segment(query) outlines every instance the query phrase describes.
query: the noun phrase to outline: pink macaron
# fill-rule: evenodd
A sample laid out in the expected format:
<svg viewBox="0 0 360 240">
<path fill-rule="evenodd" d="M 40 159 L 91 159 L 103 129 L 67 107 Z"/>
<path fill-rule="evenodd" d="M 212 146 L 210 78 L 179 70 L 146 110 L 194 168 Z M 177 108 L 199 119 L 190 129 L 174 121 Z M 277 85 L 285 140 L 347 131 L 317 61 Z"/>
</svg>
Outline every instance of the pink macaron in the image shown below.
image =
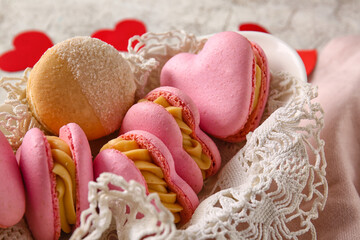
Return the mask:
<svg viewBox="0 0 360 240">
<path fill-rule="evenodd" d="M 170 151 L 174 159 L 176 171 L 193 189 L 197 194 L 202 188 L 204 179 L 213 175 L 219 170 L 221 163 L 221 158 L 217 146 L 199 127 L 200 117 L 199 113 L 195 104 L 189 96 L 179 89 L 172 87 L 160 87 L 147 94 L 144 98 L 147 101 L 141 101 L 130 108 L 124 118 L 121 128 L 120 133 L 124 133 L 133 130 L 143 130 L 151 133 L 158 137 L 167 147 Z"/>
<path fill-rule="evenodd" d="M 69 123 L 60 129 L 59 137 L 49 136 L 45 136 L 41 130 L 34 128 L 28 131 L 24 137 L 19 156 L 20 160 L 19 164 L 23 178 L 26 191 L 26 210 L 25 215 L 30 229 L 36 240 L 47 239 L 58 239 L 62 231 L 69 233 L 80 224 L 80 215 L 82 211 L 88 208 L 89 204 L 87 199 L 88 193 L 88 185 L 89 181 L 93 180 L 92 157 L 88 141 L 84 132 L 76 123 Z"/>
<path fill-rule="evenodd" d="M 240 34 L 235 32 L 221 32 L 210 37 L 199 54 L 181 53 L 176 55 L 166 62 L 161 72 L 160 79 L 161 86 L 172 86 L 181 89 L 192 98 L 198 107 L 201 119 L 200 126 L 202 130 L 209 134 L 221 139 L 232 142 L 238 142 L 244 140 L 247 133 L 254 130 L 259 124 L 266 104 L 269 90 L 270 74 L 266 56 L 264 52 L 259 45 L 251 42 Z"/>
<path fill-rule="evenodd" d="M 22 179 L 19 168 L 15 156 L 11 147 L 4 134 L 0 130 L 0 227 L 4 228 L 12 226 L 19 222 L 23 216 L 25 211 L 25 193 Z"/>
<path fill-rule="evenodd" d="M 173 158 L 168 149 L 162 141 L 151 133 L 139 130 L 135 130 L 126 133 L 108 142 L 102 149 L 94 160 L 94 176 L 97 177 L 103 172 L 110 172 L 124 177 L 126 181 L 134 180 L 145 186 L 147 192 L 152 193 L 154 192 L 158 194 L 162 203 L 174 214 L 175 223 L 182 225 L 189 221 L 199 203 L 196 193 L 192 189 L 176 172 Z"/>
</svg>

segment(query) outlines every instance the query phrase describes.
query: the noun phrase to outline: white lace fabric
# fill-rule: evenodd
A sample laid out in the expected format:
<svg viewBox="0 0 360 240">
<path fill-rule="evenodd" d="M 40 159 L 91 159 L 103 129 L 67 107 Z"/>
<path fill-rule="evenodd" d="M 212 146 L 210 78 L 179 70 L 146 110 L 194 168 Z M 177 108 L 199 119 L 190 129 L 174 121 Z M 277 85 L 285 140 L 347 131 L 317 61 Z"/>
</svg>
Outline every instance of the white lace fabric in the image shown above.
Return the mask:
<svg viewBox="0 0 360 240">
<path fill-rule="evenodd" d="M 21 144 L 23 137 L 28 130 L 32 128 L 37 127 L 43 129 L 36 119 L 32 115 L 29 109 L 26 98 L 26 93 L 25 89 L 30 69 L 26 69 L 22 77 L 17 78 L 15 77 L 4 77 L 0 79 L 0 88 L 6 92 L 6 98 L 2 104 L 0 103 L 0 130 L 4 133 L 13 149 L 16 150 Z"/>
<path fill-rule="evenodd" d="M 253 132 L 248 134 L 246 143 L 226 143 L 219 140 L 215 140 L 222 157 L 222 167 L 218 174 L 208 180 L 199 196 L 201 202 L 189 223 L 181 228 L 177 228 L 173 223 L 173 215 L 160 204 L 159 197 L 155 194 L 146 195 L 144 187 L 135 181 L 126 182 L 122 177 L 104 172 L 96 181 L 89 183 L 89 197 L 90 207 L 82 213 L 80 226 L 73 232 L 72 239 L 209 239 L 317 239 L 316 230 L 312 222 L 324 208 L 328 193 L 325 168 L 326 162 L 324 151 L 324 141 L 319 137 L 324 124 L 322 107 L 315 101 L 317 90 L 310 84 L 295 78 L 288 73 L 282 72 L 272 72 L 269 98 L 261 125 Z M 162 34 L 149 33 L 131 40 L 139 43 L 133 48 L 129 47 L 129 54 L 124 54 L 136 75 L 138 87 L 138 98 L 159 85 L 159 75 L 162 66 L 170 57 L 180 52 L 198 53 L 206 40 L 199 40 L 193 35 L 180 31 L 175 31 Z M 15 149 L 19 144 L 26 129 L 37 125 L 26 107 L 25 97 L 19 92 L 7 98 L 21 109 L 0 114 L 0 126 L 8 132 L 7 136 Z M 26 81 L 26 73 L 22 80 L 6 79 L 0 80 L 0 87 L 8 86 L 19 81 Z M 121 187 L 124 191 L 108 190 L 109 183 Z M 0 239 L 7 239 L 4 234 L 9 234 L 9 230 L 0 230 Z M 11 230 L 19 235 L 19 226 L 15 225 Z M 16 88 L 8 87 L 8 93 L 13 93 Z M 23 131 L 20 125 L 25 126 Z"/>
</svg>

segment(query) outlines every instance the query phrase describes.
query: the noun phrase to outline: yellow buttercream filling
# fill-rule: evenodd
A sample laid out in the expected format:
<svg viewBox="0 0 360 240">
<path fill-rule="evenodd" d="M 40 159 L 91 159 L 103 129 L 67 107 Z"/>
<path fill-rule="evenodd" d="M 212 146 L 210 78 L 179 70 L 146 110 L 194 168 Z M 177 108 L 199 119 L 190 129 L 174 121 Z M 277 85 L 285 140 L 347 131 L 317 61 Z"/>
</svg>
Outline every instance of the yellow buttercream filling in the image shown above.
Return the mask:
<svg viewBox="0 0 360 240">
<path fill-rule="evenodd" d="M 148 189 L 150 193 L 158 193 L 160 200 L 165 207 L 167 207 L 174 216 L 174 222 L 178 223 L 181 219 L 179 212 L 183 210 L 182 206 L 177 203 L 177 194 L 168 189 L 168 185 L 164 179 L 164 174 L 161 168 L 154 163 L 148 150 L 140 148 L 137 143 L 133 140 L 124 140 L 121 138 L 117 138 L 110 141 L 102 147 L 100 151 L 111 148 L 111 149 L 115 149 L 121 152 L 134 162 L 135 166 L 139 169 L 145 180 L 147 184 Z"/>
<path fill-rule="evenodd" d="M 256 64 L 255 75 L 256 80 L 255 85 L 255 89 L 254 98 L 252 106 L 252 110 L 253 112 L 258 103 L 260 91 L 261 87 L 262 73 L 261 69 L 258 64 Z M 257 61 L 256 58 L 255 60 Z"/>
<path fill-rule="evenodd" d="M 57 196 L 59 201 L 59 205 L 61 228 L 63 232 L 70 233 L 71 231 L 71 225 L 76 223 L 76 212 L 75 207 L 76 203 L 75 176 L 75 166 L 69 146 L 64 141 L 57 137 L 51 136 L 46 136 L 47 140 L 50 144 L 52 156 L 54 163 L 52 172 L 56 175 L 56 186 Z"/>
<path fill-rule="evenodd" d="M 173 106 L 162 96 L 161 96 L 156 99 L 153 102 L 158 104 L 165 108 L 174 118 L 180 129 L 182 134 L 183 142 L 183 147 L 186 152 L 192 157 L 200 169 L 205 180 L 206 176 L 206 171 L 210 168 L 211 164 L 211 160 L 202 150 L 202 146 L 198 141 L 191 137 L 191 135 L 193 132 L 191 128 L 184 122 L 182 115 L 182 108 Z"/>
</svg>

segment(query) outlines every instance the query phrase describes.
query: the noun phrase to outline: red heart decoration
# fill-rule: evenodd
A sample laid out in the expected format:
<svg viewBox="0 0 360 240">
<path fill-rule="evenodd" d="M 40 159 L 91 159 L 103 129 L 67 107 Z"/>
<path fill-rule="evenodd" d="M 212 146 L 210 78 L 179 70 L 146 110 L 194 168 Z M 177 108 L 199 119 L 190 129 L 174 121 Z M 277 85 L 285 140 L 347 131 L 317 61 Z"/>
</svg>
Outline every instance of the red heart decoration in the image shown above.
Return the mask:
<svg viewBox="0 0 360 240">
<path fill-rule="evenodd" d="M 247 22 L 249 23 L 243 23 L 239 25 L 239 30 L 242 31 L 257 31 L 267 33 L 269 33 L 269 31 L 260 25 L 259 25 L 255 23 Z"/>
<path fill-rule="evenodd" d="M 313 49 L 309 50 L 297 50 L 297 52 L 301 58 L 305 66 L 307 74 L 308 76 L 314 69 L 316 64 L 317 58 L 317 51 L 316 49 Z"/>
<path fill-rule="evenodd" d="M 49 48 L 53 46 L 52 42 L 48 36 L 42 32 L 38 31 L 26 31 L 15 36 L 13 43 L 14 49 L 6 52 L 0 55 L 0 69 L 4 71 L 12 72 L 24 70 L 28 67 L 33 67 L 35 63 L 39 60 L 43 53 Z"/>
<path fill-rule="evenodd" d="M 102 29 L 97 31 L 90 36 L 96 38 L 97 38 L 115 47 L 117 50 L 122 51 L 127 51 L 128 43 L 129 38 L 130 38 L 136 35 L 141 35 L 145 33 L 146 32 L 146 28 L 143 22 L 140 21 L 135 19 L 127 19 L 121 21 L 117 23 L 115 28 L 114 30 L 108 29 Z M 133 42 L 133 46 L 135 46 L 136 42 Z"/>
<path fill-rule="evenodd" d="M 304 63 L 307 75 L 309 75 L 314 69 L 316 64 L 317 58 L 317 53 L 316 49 L 311 49 L 313 50 L 297 50 L 297 51 L 303 62 Z M 260 25 L 259 25 L 255 23 L 249 23 L 251 22 L 247 23 L 243 23 L 239 25 L 239 30 L 242 31 L 257 31 L 267 33 L 269 33 L 269 31 Z"/>
</svg>

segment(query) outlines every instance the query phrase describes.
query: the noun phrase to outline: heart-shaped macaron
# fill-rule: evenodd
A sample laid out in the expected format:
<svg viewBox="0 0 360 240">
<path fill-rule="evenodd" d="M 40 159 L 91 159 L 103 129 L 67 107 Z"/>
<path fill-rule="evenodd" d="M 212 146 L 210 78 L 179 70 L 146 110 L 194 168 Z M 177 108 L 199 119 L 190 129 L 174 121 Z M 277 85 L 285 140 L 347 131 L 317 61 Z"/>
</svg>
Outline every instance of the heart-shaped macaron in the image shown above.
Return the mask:
<svg viewBox="0 0 360 240">
<path fill-rule="evenodd" d="M 195 104 L 190 97 L 180 90 L 172 87 L 161 87 L 153 90 L 146 95 L 144 99 L 133 105 L 127 112 L 124 118 L 121 126 L 120 133 L 125 133 L 132 130 L 142 130 L 153 134 L 161 140 L 166 145 L 173 157 L 176 170 L 180 177 L 186 181 L 192 188 L 197 193 L 201 191 L 203 185 L 203 181 L 209 177 L 215 175 L 219 169 L 221 164 L 221 159 L 220 154 L 214 142 L 199 128 L 200 116 Z"/>
<path fill-rule="evenodd" d="M 136 35 L 141 35 L 145 33 L 146 32 L 146 28 L 143 22 L 140 21 L 135 19 L 127 19 L 121 21 L 117 23 L 115 28 L 114 30 L 110 29 L 102 29 L 97 31 L 91 35 L 92 37 L 97 38 L 111 45 L 120 51 L 127 51 L 128 43 L 129 38 L 130 38 Z"/>
<path fill-rule="evenodd" d="M 12 72 L 24 70 L 28 67 L 33 67 L 35 63 L 39 60 L 43 53 L 49 48 L 53 46 L 52 42 L 48 36 L 42 32 L 38 31 L 26 31 L 15 36 L 13 43 L 14 49 L 6 52 L 0 55 L 0 69 L 4 71 Z"/>
<path fill-rule="evenodd" d="M 210 37 L 199 54 L 181 53 L 174 56 L 165 64 L 161 72 L 160 81 L 162 86 L 172 86 L 180 89 L 192 98 L 199 110 L 200 116 L 200 128 L 204 131 L 216 137 L 229 141 L 239 141 L 243 140 L 248 132 L 254 130 L 258 125 L 266 103 L 268 92 L 270 75 L 265 54 L 257 44 L 251 42 L 241 35 L 235 32 L 221 32 Z"/>
</svg>

